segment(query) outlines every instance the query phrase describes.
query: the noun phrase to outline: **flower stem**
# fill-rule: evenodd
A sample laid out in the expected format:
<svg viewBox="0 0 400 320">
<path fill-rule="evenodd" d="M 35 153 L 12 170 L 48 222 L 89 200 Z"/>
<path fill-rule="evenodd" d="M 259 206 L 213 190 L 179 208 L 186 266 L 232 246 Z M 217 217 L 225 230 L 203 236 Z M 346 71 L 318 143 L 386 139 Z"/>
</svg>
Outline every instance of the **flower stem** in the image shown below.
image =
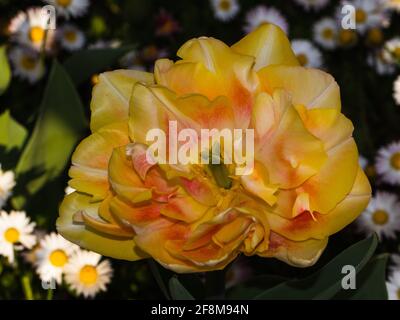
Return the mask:
<svg viewBox="0 0 400 320">
<path fill-rule="evenodd" d="M 28 275 L 24 275 L 21 280 L 24 293 L 26 300 L 34 300 L 31 284 L 30 278 Z"/>
</svg>

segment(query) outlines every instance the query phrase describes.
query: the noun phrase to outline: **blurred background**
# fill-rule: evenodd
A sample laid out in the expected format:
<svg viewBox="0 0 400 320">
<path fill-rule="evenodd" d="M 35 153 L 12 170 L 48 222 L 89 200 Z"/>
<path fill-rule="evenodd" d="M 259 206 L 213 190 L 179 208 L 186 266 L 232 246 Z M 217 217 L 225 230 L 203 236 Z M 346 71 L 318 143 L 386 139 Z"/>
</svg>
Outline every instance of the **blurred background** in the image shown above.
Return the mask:
<svg viewBox="0 0 400 320">
<path fill-rule="evenodd" d="M 316 266 L 305 270 L 292 268 L 271 259 L 241 257 L 218 277 L 225 277 L 227 287 L 231 288 L 259 274 L 269 273 L 283 278 L 306 277 L 351 244 L 375 231 L 379 236 L 378 253 L 390 253 L 389 297 L 399 298 L 400 278 L 399 250 L 400 214 L 399 194 L 400 172 L 400 0 L 351 0 L 347 1 L 323 0 L 172 0 L 45 0 L 0 0 L 0 207 L 3 211 L 0 216 L 0 299 L 65 299 L 88 298 L 154 299 L 164 297 L 151 271 L 154 266 L 145 261 L 132 263 L 113 260 L 78 249 L 55 233 L 55 221 L 58 215 L 58 206 L 65 194 L 71 191 L 67 186 L 70 156 L 77 143 L 89 133 L 88 123 L 91 92 L 101 72 L 121 68 L 151 71 L 155 60 L 164 57 L 177 60 L 175 53 L 184 42 L 194 37 L 213 36 L 231 45 L 263 22 L 275 23 L 287 33 L 300 63 L 305 66 L 322 69 L 332 74 L 341 87 L 343 113 L 353 121 L 355 138 L 359 147 L 360 161 L 373 186 L 374 197 L 369 207 L 354 223 L 330 239 L 330 244 Z M 181 281 L 201 298 L 207 293 L 202 288 L 202 277 L 180 276 Z M 344 16 L 342 9 L 344 5 L 352 5 L 357 29 L 343 29 L 341 23 Z M 169 271 L 157 270 L 165 275 Z M 54 6 L 43 10 L 44 5 Z M 55 28 L 47 28 L 54 22 Z"/>
</svg>

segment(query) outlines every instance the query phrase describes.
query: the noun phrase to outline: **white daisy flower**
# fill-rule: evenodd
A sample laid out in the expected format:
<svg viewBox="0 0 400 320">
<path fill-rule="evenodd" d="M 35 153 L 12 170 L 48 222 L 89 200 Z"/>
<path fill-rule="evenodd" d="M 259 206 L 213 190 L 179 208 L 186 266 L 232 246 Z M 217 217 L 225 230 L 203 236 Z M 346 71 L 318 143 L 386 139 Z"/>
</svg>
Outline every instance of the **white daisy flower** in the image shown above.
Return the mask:
<svg viewBox="0 0 400 320">
<path fill-rule="evenodd" d="M 400 63 L 400 37 L 396 37 L 386 42 L 384 46 L 385 51 L 385 58 L 389 61 L 393 63 Z"/>
<path fill-rule="evenodd" d="M 387 8 L 399 11 L 400 13 L 400 0 L 386 0 L 385 4 Z"/>
<path fill-rule="evenodd" d="M 215 17 L 219 20 L 224 21 L 228 21 L 232 19 L 236 16 L 240 9 L 240 7 L 237 0 L 211 0 L 211 4 L 214 12 Z"/>
<path fill-rule="evenodd" d="M 84 45 L 86 40 L 85 37 L 84 33 L 74 25 L 70 24 L 66 24 L 61 27 L 62 28 L 57 29 L 57 38 L 60 42 L 62 47 L 68 51 L 72 51 L 81 49 Z"/>
<path fill-rule="evenodd" d="M 389 300 L 400 300 L 400 270 L 399 270 L 392 272 L 392 273 L 389 277 L 388 281 L 386 283 L 387 290 L 388 292 L 388 296 Z"/>
<path fill-rule="evenodd" d="M 395 100 L 395 101 L 399 106 L 400 104 L 400 75 L 394 83 L 394 91 L 393 96 Z"/>
<path fill-rule="evenodd" d="M 287 21 L 281 13 L 281 12 L 276 9 L 272 7 L 267 8 L 266 6 L 262 5 L 258 5 L 258 6 L 249 11 L 246 15 L 246 24 L 244 27 L 244 32 L 249 33 L 264 23 L 271 23 L 279 26 L 287 35 L 289 31 L 289 26 Z"/>
<path fill-rule="evenodd" d="M 376 171 L 383 181 L 392 185 L 400 185 L 400 141 L 396 142 L 393 142 L 390 144 L 379 149 L 375 162 Z"/>
<path fill-rule="evenodd" d="M 14 68 L 14 74 L 20 78 L 28 81 L 32 84 L 36 82 L 41 79 L 45 72 L 45 67 L 43 62 L 38 53 L 31 50 L 20 47 L 16 47 L 11 50 L 9 55 L 12 64 Z"/>
<path fill-rule="evenodd" d="M 0 255 L 7 257 L 10 263 L 13 263 L 15 258 L 14 253 L 15 250 L 21 250 L 24 248 L 30 249 L 35 245 L 36 241 L 36 237 L 32 234 L 34 230 L 35 223 L 30 221 L 25 212 L 21 211 L 11 211 L 8 215 L 5 211 L 1 211 L 0 216 Z"/>
<path fill-rule="evenodd" d="M 368 55 L 367 59 L 367 63 L 370 67 L 374 68 L 379 75 L 390 75 L 394 73 L 396 69 L 394 64 L 390 61 L 388 61 L 384 53 L 383 49 L 379 49 L 379 50 L 373 52 Z"/>
<path fill-rule="evenodd" d="M 70 16 L 74 17 L 78 17 L 82 16 L 87 12 L 89 4 L 89 0 L 42 0 L 45 2 L 51 5 L 55 6 L 57 14 L 64 17 L 69 18 Z"/>
<path fill-rule="evenodd" d="M 395 238 L 396 236 L 395 232 L 400 230 L 400 204 L 397 199 L 396 195 L 385 192 L 377 192 L 375 196 L 371 200 L 365 211 L 356 220 L 359 231 L 367 234 L 375 232 L 381 237 L 384 236 L 388 238 Z"/>
<path fill-rule="evenodd" d="M 393 254 L 390 256 L 390 260 L 394 263 L 393 264 L 390 268 L 391 271 L 393 272 L 397 270 L 399 270 L 400 272 L 400 255 L 398 254 Z"/>
<path fill-rule="evenodd" d="M 36 270 L 42 281 L 47 281 L 55 280 L 59 285 L 62 281 L 62 274 L 72 254 L 79 249 L 79 247 L 65 239 L 60 234 L 52 233 L 43 238 L 40 242 L 40 246 L 36 253 L 35 264 L 37 268 Z"/>
<path fill-rule="evenodd" d="M 45 41 L 46 41 L 45 50 L 51 50 L 53 46 L 54 40 L 54 30 L 48 29 L 46 35 L 46 31 L 48 24 L 48 20 L 47 16 L 42 14 L 42 8 L 34 7 L 36 8 L 30 8 L 25 12 L 21 12 L 14 18 L 11 21 L 8 28 L 12 40 L 22 45 L 32 48 L 37 51 L 41 50 Z"/>
<path fill-rule="evenodd" d="M 301 66 L 307 67 L 318 68 L 322 66 L 322 55 L 319 49 L 313 44 L 309 41 L 304 39 L 296 39 L 291 42 L 292 48 Z"/>
<path fill-rule="evenodd" d="M 1 209 L 12 193 L 12 190 L 16 184 L 15 179 L 14 173 L 11 171 L 3 171 L 1 168 L 1 164 L 0 166 L 0 209 Z"/>
<path fill-rule="evenodd" d="M 313 9 L 317 11 L 321 10 L 323 8 L 328 4 L 330 0 L 295 0 L 295 2 L 296 2 L 304 8 L 304 9 L 309 10 Z"/>
<path fill-rule="evenodd" d="M 71 258 L 68 264 L 65 268 L 65 279 L 68 285 L 80 295 L 82 294 L 85 297 L 93 297 L 100 291 L 106 291 L 106 286 L 111 280 L 113 271 L 110 263 L 107 259 L 100 262 L 101 256 L 97 253 L 84 250 L 78 250 Z"/>
<path fill-rule="evenodd" d="M 329 18 L 324 18 L 315 23 L 313 30 L 313 35 L 314 41 L 326 49 L 333 49 L 337 46 L 338 36 L 338 25 L 335 19 Z"/>
<path fill-rule="evenodd" d="M 375 27 L 387 26 L 388 22 L 388 18 L 387 13 L 385 9 L 381 0 L 343 0 L 337 11 L 338 20 L 341 21 L 343 17 L 341 10 L 344 5 L 352 5 L 355 9 L 355 13 L 356 31 L 361 34 L 363 34 L 369 29 Z"/>
</svg>

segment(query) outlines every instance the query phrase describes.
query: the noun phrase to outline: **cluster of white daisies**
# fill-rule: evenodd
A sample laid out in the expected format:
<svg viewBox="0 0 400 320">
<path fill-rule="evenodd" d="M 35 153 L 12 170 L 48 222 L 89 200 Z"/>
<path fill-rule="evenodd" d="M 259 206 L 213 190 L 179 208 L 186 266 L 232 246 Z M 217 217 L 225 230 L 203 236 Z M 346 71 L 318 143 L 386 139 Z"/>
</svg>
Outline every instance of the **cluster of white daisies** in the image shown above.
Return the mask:
<svg viewBox="0 0 400 320">
<path fill-rule="evenodd" d="M 21 256 L 28 262 L 33 264 L 40 279 L 47 284 L 53 282 L 60 286 L 64 280 L 66 285 L 78 294 L 86 297 L 93 297 L 101 291 L 106 291 L 106 287 L 110 283 L 113 271 L 109 260 L 103 259 L 99 254 L 81 249 L 76 245 L 68 241 L 58 234 L 54 233 L 49 234 L 45 234 L 35 229 L 35 223 L 31 221 L 24 211 L 12 211 L 8 213 L 1 209 L 10 196 L 15 185 L 14 175 L 12 171 L 2 171 L 0 167 L 0 255 L 7 259 L 10 265 L 14 265 L 19 256 L 16 256 L 16 252 L 21 252 Z M 29 250 L 22 252 L 25 248 Z"/>
<path fill-rule="evenodd" d="M 358 218 L 355 222 L 357 230 L 362 233 L 369 234 L 373 232 L 377 233 L 381 241 L 386 239 L 391 240 L 396 240 L 400 231 L 400 201 L 397 195 L 393 193 L 385 191 L 377 190 L 371 200 L 367 208 Z M 379 149 L 376 157 L 374 163 L 370 164 L 364 157 L 360 157 L 360 164 L 367 173 L 371 177 L 376 175 L 378 185 L 400 186 L 400 141 L 390 143 L 390 144 Z M 392 267 L 387 286 L 390 300 L 400 300 L 400 255 L 393 255 L 394 267 Z"/>
<path fill-rule="evenodd" d="M 396 37 L 385 42 L 383 29 L 389 27 L 393 11 L 400 11 L 400 0 L 341 0 L 337 6 L 333 17 L 323 17 L 312 26 L 313 41 L 305 39 L 292 39 L 292 46 L 301 64 L 306 67 L 323 68 L 323 57 L 321 49 L 329 51 L 338 48 L 352 48 L 358 41 L 363 40 L 372 50 L 366 62 L 380 75 L 393 75 L 396 71 L 396 66 L 400 66 L 400 37 Z M 289 23 L 282 13 L 277 8 L 258 5 L 245 14 L 244 32 L 248 33 L 263 23 L 275 23 L 289 35 Z M 228 21 L 237 16 L 240 10 L 239 0 L 210 0 L 216 18 L 222 21 Z M 342 28 L 341 23 L 343 16 L 341 10 L 344 5 L 352 5 L 355 9 L 356 30 Z M 330 4 L 331 0 L 292 0 L 307 11 L 319 11 Z M 400 76 L 394 85 L 394 99 L 400 105 Z"/>
<path fill-rule="evenodd" d="M 51 29 L 51 23 L 48 15 L 44 12 L 42 7 L 32 7 L 18 13 L 10 22 L 8 28 L 8 32 L 13 45 L 9 53 L 10 59 L 14 68 L 14 74 L 19 77 L 32 83 L 37 81 L 45 74 L 45 65 L 43 58 L 45 54 L 54 54 L 55 50 L 60 47 L 65 50 L 70 51 L 81 49 L 85 43 L 85 34 L 74 24 L 69 22 L 70 18 L 80 17 L 86 13 L 89 5 L 89 0 L 43 0 L 43 2 L 54 6 L 56 13 L 56 29 Z"/>
</svg>

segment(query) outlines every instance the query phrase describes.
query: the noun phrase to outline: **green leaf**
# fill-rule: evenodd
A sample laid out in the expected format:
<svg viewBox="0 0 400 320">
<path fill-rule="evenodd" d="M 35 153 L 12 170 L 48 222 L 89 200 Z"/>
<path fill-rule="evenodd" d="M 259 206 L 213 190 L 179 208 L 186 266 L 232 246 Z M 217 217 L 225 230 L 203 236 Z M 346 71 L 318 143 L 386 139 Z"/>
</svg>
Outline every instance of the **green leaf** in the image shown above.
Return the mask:
<svg viewBox="0 0 400 320">
<path fill-rule="evenodd" d="M 386 270 L 388 259 L 388 254 L 384 254 L 375 257 L 367 264 L 357 276 L 356 281 L 356 290 L 341 290 L 335 297 L 335 299 L 348 300 L 387 300 L 388 298 L 387 290 L 386 285 Z"/>
<path fill-rule="evenodd" d="M 6 90 L 7 89 L 10 82 L 11 76 L 11 72 L 6 51 L 6 46 L 4 45 L 0 47 L 0 95 L 2 95 Z"/>
<path fill-rule="evenodd" d="M 159 267 L 156 262 L 152 259 L 148 259 L 148 261 L 152 274 L 156 281 L 160 289 L 168 301 L 169 300 L 171 299 L 168 292 L 166 285 L 166 281 L 164 281 L 164 277 Z"/>
<path fill-rule="evenodd" d="M 129 51 L 133 50 L 134 46 L 126 46 L 118 48 L 96 49 L 85 49 L 77 52 L 70 57 L 65 61 L 64 66 L 71 78 L 73 82 L 77 85 L 79 85 L 86 81 L 93 75 L 97 73 L 106 71 L 108 67 L 109 67 L 116 63 L 116 61 Z"/>
<path fill-rule="evenodd" d="M 288 279 L 280 276 L 272 275 L 260 275 L 262 276 L 257 276 L 228 290 L 227 293 L 227 299 L 251 299 L 260 294 L 266 291 L 267 288 L 272 288 Z"/>
<path fill-rule="evenodd" d="M 12 118 L 8 109 L 2 114 L 0 116 L 0 145 L 4 146 L 6 150 L 10 150 L 15 148 L 20 149 L 24 143 L 27 135 L 26 129 Z"/>
<path fill-rule="evenodd" d="M 189 293 L 189 292 L 181 283 L 176 276 L 173 276 L 169 281 L 169 288 L 171 295 L 171 297 L 175 300 L 194 300 L 193 296 Z"/>
<path fill-rule="evenodd" d="M 378 240 L 376 234 L 355 244 L 346 249 L 338 255 L 318 271 L 305 279 L 288 281 L 280 284 L 256 296 L 255 299 L 329 299 L 335 296 L 341 289 L 341 281 L 343 277 L 342 270 L 343 266 L 347 265 L 351 265 L 355 267 L 357 273 L 367 264 L 374 252 L 377 246 Z"/>
<path fill-rule="evenodd" d="M 16 169 L 18 184 L 22 185 L 26 188 L 25 193 L 29 194 L 33 194 L 37 191 L 47 182 L 58 176 L 65 168 L 70 158 L 73 149 L 87 127 L 87 123 L 83 111 L 83 107 L 80 99 L 68 75 L 60 64 L 55 60 L 52 67 L 40 108 L 39 115 L 32 134 L 21 156 Z M 13 199 L 13 203 L 18 209 L 25 205 L 25 198 L 20 196 Z"/>
</svg>

